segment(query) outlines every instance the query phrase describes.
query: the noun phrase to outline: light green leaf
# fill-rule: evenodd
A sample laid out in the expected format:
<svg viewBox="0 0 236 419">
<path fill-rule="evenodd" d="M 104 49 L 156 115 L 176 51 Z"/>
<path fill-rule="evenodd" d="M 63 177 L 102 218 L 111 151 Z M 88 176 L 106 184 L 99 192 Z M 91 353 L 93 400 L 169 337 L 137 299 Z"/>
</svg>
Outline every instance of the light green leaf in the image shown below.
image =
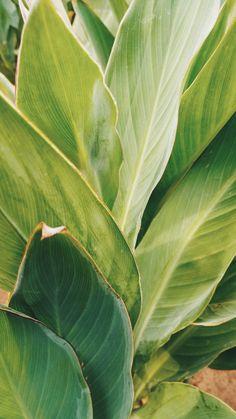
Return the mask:
<svg viewBox="0 0 236 419">
<path fill-rule="evenodd" d="M 60 152 L 51 142 L 39 134 L 4 98 L 0 96 L 0 136 L 1 140 L 0 147 L 0 195 L 1 211 L 10 224 L 15 230 L 14 241 L 22 245 L 22 240 L 26 241 L 34 227 L 43 219 L 49 226 L 66 225 L 74 236 L 79 240 L 112 286 L 123 299 L 128 309 L 133 325 L 136 321 L 140 308 L 140 295 L 138 273 L 134 258 L 113 219 L 104 206 L 97 198 L 81 176 L 79 172 Z M 1 234 L 1 248 L 4 248 L 6 238 Z M 17 237 L 21 235 L 21 241 Z M 11 256 L 13 262 L 15 257 Z"/>
<path fill-rule="evenodd" d="M 101 65 L 102 69 L 105 70 L 110 53 L 114 40 L 113 36 L 103 23 L 89 7 L 84 1 L 76 0 L 74 3 L 74 9 L 79 19 L 79 25 L 84 25 L 84 30 L 87 34 L 87 38 L 90 42 L 96 54 L 98 61 Z"/>
<path fill-rule="evenodd" d="M 182 97 L 179 113 L 179 119 L 177 132 L 175 142 L 171 156 L 163 176 L 152 195 L 149 205 L 149 213 L 146 217 L 149 223 L 158 210 L 168 197 L 167 192 L 172 190 L 180 179 L 189 169 L 230 118 L 236 112 L 236 91 L 235 87 L 236 83 L 236 19 L 225 34 L 216 50 L 197 77 L 192 85 L 185 92 Z"/>
<path fill-rule="evenodd" d="M 71 26 L 70 21 L 65 8 L 62 0 L 49 0 L 51 4 L 52 5 L 68 27 L 69 29 Z M 26 22 L 29 16 L 29 14 L 32 8 L 37 4 L 38 0 L 19 0 L 19 4 L 22 16 L 24 21 Z"/>
<path fill-rule="evenodd" d="M 110 31 L 115 36 L 119 26 L 119 19 L 116 14 L 115 11 L 115 7 L 118 7 L 118 14 L 119 12 L 119 7 L 121 15 L 126 10 L 125 1 L 123 0 L 84 0 L 94 11 L 97 14 L 104 24 Z"/>
<path fill-rule="evenodd" d="M 163 383 L 151 394 L 147 402 L 147 405 L 133 413 L 131 417 L 133 419 L 145 418 L 146 419 L 201 419 L 232 419 L 236 418 L 236 413 L 231 408 L 221 401 L 214 397 L 192 386 L 181 383 Z"/>
<path fill-rule="evenodd" d="M 119 109 L 118 122 L 118 130 L 121 138 L 124 160 L 121 170 L 119 191 L 113 211 L 116 219 L 124 232 L 130 243 L 134 245 L 140 225 L 142 215 L 152 191 L 160 179 L 170 156 L 174 141 L 177 125 L 179 104 L 183 85 L 183 81 L 189 62 L 209 32 L 217 16 L 220 1 L 198 0 L 193 2 L 182 0 L 134 0 L 131 5 L 120 27 L 108 64 L 106 76 L 106 81 L 116 100 Z"/>
<path fill-rule="evenodd" d="M 40 323 L 21 314 L 1 307 L 0 314 L 1 343 L 0 348 L 0 417 L 5 419 L 22 418 L 28 419 L 41 418 L 56 418 L 60 419 L 73 418 L 93 419 L 90 393 L 82 375 L 77 356 L 69 345 Z"/>
<path fill-rule="evenodd" d="M 9 304 L 12 307 L 41 321 L 56 333 L 72 345 L 83 365 L 83 372 L 90 388 L 93 404 L 94 418 L 109 419 L 113 418 L 120 419 L 128 418 L 133 403 L 133 392 L 131 375 L 132 355 L 132 333 L 127 311 L 121 299 L 115 294 L 81 246 L 63 227 L 53 229 L 43 224 L 38 226 L 28 243 L 25 255 L 20 268 L 15 291 Z"/>
<path fill-rule="evenodd" d="M 236 318 L 236 258 L 234 260 L 226 272 L 222 280 L 216 289 L 216 290 L 210 303 L 200 317 L 194 323 L 198 325 L 209 326 L 215 326 L 226 322 L 232 319 Z"/>
<path fill-rule="evenodd" d="M 59 16 L 49 0 L 40 0 L 35 2 L 34 6 L 25 26 L 20 54 L 17 87 L 17 104 L 20 110 L 29 117 L 42 132 L 56 144 L 59 148 L 79 169 L 100 196 L 104 199 L 108 206 L 112 206 L 117 193 L 119 172 L 121 161 L 121 152 L 119 140 L 115 129 L 116 119 L 116 109 L 108 90 L 105 88 L 100 70 L 83 49 Z"/>
<path fill-rule="evenodd" d="M 188 76 L 186 81 L 185 88 L 186 89 L 189 87 L 203 67 L 207 62 L 216 49 L 234 20 L 236 16 L 236 4 L 235 0 L 226 0 L 223 6 L 216 22 L 211 32 L 203 44 L 192 63 L 190 68 L 188 72 Z"/>
<path fill-rule="evenodd" d="M 153 358 L 147 363 L 140 363 L 141 359 L 136 358 L 134 365 L 134 380 L 136 400 L 143 397 L 161 381 L 181 381 L 190 377 L 198 371 L 212 363 L 221 353 L 228 349 L 236 346 L 236 320 L 234 319 L 224 324 L 213 327 L 208 327 L 192 325 L 174 335 L 166 345 L 158 350 Z"/>
<path fill-rule="evenodd" d="M 185 327 L 197 318 L 210 301 L 215 289 L 235 255 L 236 251 L 236 166 L 235 162 L 236 144 L 235 139 L 236 117 L 233 117 L 206 151 L 172 193 L 153 221 L 137 250 L 136 255 L 141 277 L 141 282 L 143 293 L 143 308 L 136 327 L 135 334 L 136 346 L 138 353 L 149 359 L 156 350 L 168 340 L 170 335 Z"/>
<path fill-rule="evenodd" d="M 117 18 L 118 21 L 120 22 L 126 12 L 128 8 L 128 6 L 125 0 L 109 0 L 110 6 L 112 9 L 114 13 Z"/>
<path fill-rule="evenodd" d="M 222 370 L 235 370 L 236 368 L 236 348 L 234 347 L 220 354 L 216 359 L 209 367 L 213 369 Z"/>
<path fill-rule="evenodd" d="M 9 99 L 13 102 L 15 101 L 15 88 L 11 82 L 6 78 L 4 74 L 0 73 L 0 91 Z"/>
</svg>

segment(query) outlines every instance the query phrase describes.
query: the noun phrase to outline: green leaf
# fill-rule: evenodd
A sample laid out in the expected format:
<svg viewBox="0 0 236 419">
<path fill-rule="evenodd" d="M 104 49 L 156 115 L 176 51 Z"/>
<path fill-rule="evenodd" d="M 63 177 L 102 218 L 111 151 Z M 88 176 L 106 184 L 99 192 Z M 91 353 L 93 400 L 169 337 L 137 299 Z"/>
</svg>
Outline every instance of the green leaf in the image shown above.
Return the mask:
<svg viewBox="0 0 236 419">
<path fill-rule="evenodd" d="M 120 22 L 126 12 L 128 8 L 128 6 L 125 0 L 109 0 L 110 6 L 112 9 L 114 13 L 117 18 L 118 21 Z"/>
<path fill-rule="evenodd" d="M 15 101 L 15 88 L 11 82 L 6 78 L 4 74 L 0 73 L 0 91 L 10 100 L 14 103 Z"/>
<path fill-rule="evenodd" d="M 206 151 L 172 193 L 153 221 L 137 250 L 136 256 L 141 276 L 141 282 L 143 293 L 143 308 L 136 327 L 135 336 L 136 346 L 138 353 L 149 359 L 156 350 L 168 340 L 171 335 L 197 319 L 209 302 L 217 286 L 236 253 L 236 167 L 235 162 L 236 144 L 235 139 L 236 117 L 233 117 Z"/>
<path fill-rule="evenodd" d="M 205 41 L 194 59 L 188 72 L 188 76 L 186 81 L 185 88 L 186 89 L 189 87 L 207 62 L 211 56 L 216 50 L 227 31 L 230 27 L 233 21 L 236 16 L 236 5 L 235 0 L 226 0 L 223 5 L 221 11 L 215 24 L 211 32 Z"/>
<path fill-rule="evenodd" d="M 16 230 L 14 240 L 21 245 L 18 234 L 25 242 L 39 221 L 44 220 L 49 226 L 66 225 L 71 232 L 81 243 L 115 290 L 123 299 L 128 309 L 133 325 L 136 321 L 140 308 L 140 294 L 138 273 L 134 258 L 118 228 L 111 216 L 83 179 L 78 171 L 60 152 L 51 142 L 39 134 L 4 98 L 0 96 L 0 136 L 1 140 L 0 147 L 1 162 L 0 167 L 0 193 L 1 211 L 10 225 Z M 1 234 L 0 239 L 5 241 L 0 243 L 2 248 L 4 248 L 6 238 Z"/>
<path fill-rule="evenodd" d="M 222 370 L 235 370 L 236 368 L 236 348 L 234 347 L 220 354 L 216 359 L 209 367 L 213 369 Z"/>
<path fill-rule="evenodd" d="M 0 307 L 0 316 L 1 343 L 0 348 L 0 417 L 5 419 L 20 418 L 30 419 L 37 418 L 75 418 L 92 419 L 92 405 L 89 391 L 82 374 L 78 360 L 73 350 L 69 345 L 40 323 L 19 313 Z"/>
<path fill-rule="evenodd" d="M 142 215 L 152 191 L 160 179 L 170 156 L 174 141 L 177 125 L 179 104 L 183 85 L 183 81 L 189 62 L 209 32 L 217 16 L 219 5 L 219 1 L 200 0 L 187 2 L 183 0 L 134 0 L 121 24 L 108 64 L 106 76 L 106 81 L 116 100 L 119 111 L 117 127 L 121 138 L 124 160 L 121 170 L 119 191 L 113 211 L 116 219 L 124 232 L 130 243 L 134 245 L 140 225 Z"/>
<path fill-rule="evenodd" d="M 208 327 L 192 325 L 174 335 L 166 345 L 158 350 L 150 362 L 141 365 L 139 359 L 135 359 L 134 371 L 135 369 L 134 381 L 136 398 L 144 395 L 162 381 L 181 381 L 190 377 L 203 368 L 211 364 L 219 355 L 227 349 L 232 348 L 236 346 L 236 321 L 235 319 L 221 325 L 213 327 Z"/>
<path fill-rule="evenodd" d="M 83 25 L 88 38 L 90 41 L 96 53 L 98 61 L 101 65 L 102 69 L 105 70 L 114 40 L 114 37 L 102 22 L 92 10 L 88 7 L 84 1 L 78 0 L 74 2 L 74 9 L 76 13 L 79 18 L 79 23 Z"/>
<path fill-rule="evenodd" d="M 101 19 L 104 24 L 110 31 L 115 36 L 119 26 L 119 20 L 120 20 L 115 12 L 115 8 L 118 8 L 118 13 L 122 14 L 126 10 L 125 1 L 126 0 L 84 0 L 86 4 L 87 4 L 93 9 L 97 16 Z"/>
<path fill-rule="evenodd" d="M 0 7 L 0 48 L 2 43 L 6 43 L 7 39 L 8 33 L 10 26 L 16 28 L 18 27 L 19 18 L 18 16 L 17 9 L 14 3 L 10 0 L 1 0 Z"/>
<path fill-rule="evenodd" d="M 117 193 L 119 170 L 121 162 L 121 150 L 119 140 L 115 129 L 116 119 L 116 108 L 108 91 L 104 86 L 102 74 L 99 69 L 80 45 L 72 33 L 64 23 L 49 0 L 38 0 L 35 4 L 25 26 L 20 54 L 17 87 L 17 104 L 20 110 L 29 117 L 42 132 L 56 144 L 59 148 L 79 169 L 100 196 L 104 199 L 108 206 L 112 206 Z"/>
<path fill-rule="evenodd" d="M 179 113 L 179 119 L 177 132 L 175 142 L 171 156 L 163 176 L 152 195 L 146 215 L 146 224 L 151 221 L 168 196 L 175 187 L 180 178 L 188 171 L 204 150 L 227 122 L 236 110 L 236 62 L 235 58 L 236 50 L 236 19 L 225 34 L 214 53 L 205 65 L 192 85 L 185 92 L 182 97 Z"/>
<path fill-rule="evenodd" d="M 151 394 L 146 406 L 136 411 L 131 417 L 133 419 L 145 418 L 146 419 L 168 419 L 172 418 L 179 419 L 198 419 L 202 418 L 207 419 L 232 419 L 236 418 L 236 413 L 228 406 L 216 398 L 206 393 L 205 393 L 194 387 L 183 383 L 164 383 L 157 387 L 156 391 Z"/>
<path fill-rule="evenodd" d="M 200 317 L 194 323 L 198 325 L 209 326 L 213 326 L 221 324 L 233 319 L 236 318 L 236 259 L 234 259 L 225 274 L 222 280 L 217 287 L 212 299 L 210 303 Z"/>
<path fill-rule="evenodd" d="M 126 309 L 122 301 L 113 291 L 79 243 L 62 227 L 52 229 L 43 224 L 38 226 L 29 242 L 20 268 L 15 291 L 10 302 L 10 306 L 41 321 L 72 345 L 83 365 L 83 372 L 90 388 L 93 404 L 94 418 L 111 419 L 127 419 L 132 408 L 133 396 L 131 370 L 133 350 L 132 345 L 132 332 Z"/>
</svg>

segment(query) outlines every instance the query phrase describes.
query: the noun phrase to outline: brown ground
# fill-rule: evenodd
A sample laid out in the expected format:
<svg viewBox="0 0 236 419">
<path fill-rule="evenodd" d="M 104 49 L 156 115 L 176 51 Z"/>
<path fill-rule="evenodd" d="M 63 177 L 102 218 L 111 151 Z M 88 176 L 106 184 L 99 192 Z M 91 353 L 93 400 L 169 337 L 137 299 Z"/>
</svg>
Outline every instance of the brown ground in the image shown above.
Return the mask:
<svg viewBox="0 0 236 419">
<path fill-rule="evenodd" d="M 236 371 L 219 371 L 206 368 L 194 376 L 191 380 L 191 384 L 195 385 L 200 389 L 205 391 L 219 398 L 231 406 L 236 411 Z M 7 297 L 7 293 L 0 290 L 0 304 L 2 304 L 6 301 Z"/>
<path fill-rule="evenodd" d="M 191 383 L 192 384 L 198 387 L 198 388 L 214 395 L 229 405 L 236 411 L 236 370 L 232 371 L 222 371 L 206 368 L 197 374 L 192 378 Z"/>
</svg>

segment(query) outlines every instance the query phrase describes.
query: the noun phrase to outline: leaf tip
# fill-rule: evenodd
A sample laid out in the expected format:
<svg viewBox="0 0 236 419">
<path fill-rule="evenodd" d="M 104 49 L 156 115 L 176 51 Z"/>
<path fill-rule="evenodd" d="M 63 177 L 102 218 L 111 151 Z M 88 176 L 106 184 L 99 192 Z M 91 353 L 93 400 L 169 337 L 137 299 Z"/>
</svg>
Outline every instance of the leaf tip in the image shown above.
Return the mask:
<svg viewBox="0 0 236 419">
<path fill-rule="evenodd" d="M 66 229 L 66 227 L 64 226 L 54 227 L 50 227 L 44 223 L 42 223 L 42 229 L 41 240 L 52 237 L 57 234 L 64 232 Z"/>
</svg>

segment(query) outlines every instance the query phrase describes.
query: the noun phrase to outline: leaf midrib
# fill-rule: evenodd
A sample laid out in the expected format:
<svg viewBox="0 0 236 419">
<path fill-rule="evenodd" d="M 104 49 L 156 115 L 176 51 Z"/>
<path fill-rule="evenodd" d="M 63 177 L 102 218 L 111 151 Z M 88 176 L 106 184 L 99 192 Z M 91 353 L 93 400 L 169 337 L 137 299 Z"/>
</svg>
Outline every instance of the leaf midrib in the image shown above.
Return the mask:
<svg viewBox="0 0 236 419">
<path fill-rule="evenodd" d="M 199 222 L 197 219 L 194 226 L 190 226 L 188 233 L 186 235 L 186 239 L 183 244 L 176 256 L 173 260 L 168 261 L 161 274 L 160 277 L 164 274 L 162 281 L 157 293 L 152 290 L 153 299 L 149 301 L 147 313 L 148 313 L 142 323 L 134 337 L 135 346 L 136 350 L 142 338 L 142 335 L 152 316 L 160 299 L 168 286 L 170 280 L 178 264 L 188 245 L 192 240 L 195 234 L 200 227 L 206 222 L 207 218 L 214 208 L 220 201 L 223 196 L 235 181 L 235 174 L 233 174 L 228 180 L 222 188 L 222 190 L 217 193 L 215 199 L 213 199 L 206 211 L 204 216 L 199 217 Z M 173 333 L 177 331 L 176 328 Z"/>
</svg>

